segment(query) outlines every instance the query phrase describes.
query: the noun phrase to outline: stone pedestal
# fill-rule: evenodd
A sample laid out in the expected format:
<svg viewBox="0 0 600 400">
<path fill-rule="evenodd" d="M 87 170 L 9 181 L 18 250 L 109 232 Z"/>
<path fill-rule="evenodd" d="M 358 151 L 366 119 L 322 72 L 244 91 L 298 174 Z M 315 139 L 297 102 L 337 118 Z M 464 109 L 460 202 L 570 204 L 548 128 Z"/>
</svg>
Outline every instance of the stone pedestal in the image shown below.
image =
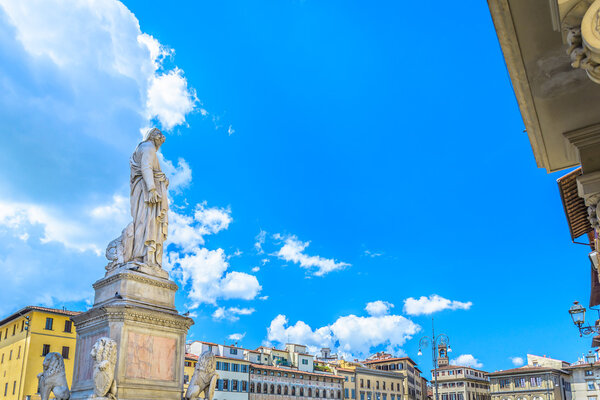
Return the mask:
<svg viewBox="0 0 600 400">
<path fill-rule="evenodd" d="M 84 399 L 93 396 L 93 363 L 90 353 L 92 347 L 99 337 L 109 337 L 117 342 L 118 354 L 115 375 L 117 387 L 117 396 L 118 400 L 181 399 L 183 387 L 183 373 L 185 353 L 185 342 L 188 329 L 194 323 L 191 319 L 178 314 L 174 305 L 175 292 L 178 288 L 174 282 L 166 278 L 128 269 L 122 269 L 110 274 L 94 284 L 95 294 L 94 306 L 88 311 L 72 318 L 77 330 L 75 362 L 71 399 Z"/>
</svg>

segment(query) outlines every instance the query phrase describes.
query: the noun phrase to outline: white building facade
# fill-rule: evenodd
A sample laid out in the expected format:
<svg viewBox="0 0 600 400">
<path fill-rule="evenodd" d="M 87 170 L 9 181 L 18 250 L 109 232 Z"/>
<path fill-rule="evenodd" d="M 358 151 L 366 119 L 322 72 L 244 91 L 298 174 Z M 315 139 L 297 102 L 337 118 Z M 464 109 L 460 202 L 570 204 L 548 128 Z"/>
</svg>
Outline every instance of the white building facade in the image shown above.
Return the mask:
<svg viewBox="0 0 600 400">
<path fill-rule="evenodd" d="M 570 382 L 571 380 L 571 386 L 572 400 L 600 400 L 600 363 L 594 362 L 596 363 L 582 363 L 573 365 L 564 369 L 571 373 Z"/>
</svg>

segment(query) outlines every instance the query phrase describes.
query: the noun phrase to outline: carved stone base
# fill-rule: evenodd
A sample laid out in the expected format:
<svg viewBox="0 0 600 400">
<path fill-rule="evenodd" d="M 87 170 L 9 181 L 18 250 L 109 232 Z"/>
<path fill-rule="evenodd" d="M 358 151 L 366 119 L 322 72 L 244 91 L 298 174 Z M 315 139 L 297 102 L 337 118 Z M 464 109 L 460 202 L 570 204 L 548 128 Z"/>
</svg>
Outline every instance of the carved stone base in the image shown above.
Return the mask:
<svg viewBox="0 0 600 400">
<path fill-rule="evenodd" d="M 174 306 L 174 296 L 178 286 L 172 281 L 130 270 L 126 270 L 106 277 L 93 284 L 96 291 L 95 304 L 90 310 L 72 318 L 77 330 L 75 362 L 71 399 L 78 400 L 94 397 L 92 376 L 93 366 L 90 350 L 98 338 L 105 336 L 117 341 L 118 353 L 115 374 L 117 389 L 117 399 L 122 400 L 144 400 L 153 399 L 180 400 L 182 396 L 185 340 L 189 327 L 193 324 L 193 320 L 178 314 Z"/>
<path fill-rule="evenodd" d="M 174 302 L 175 298 L 175 293 L 178 287 L 173 281 L 166 279 L 157 277 L 129 269 L 125 269 L 121 271 L 101 279 L 94 283 L 95 295 L 94 307 L 100 306 L 124 300 L 129 304 L 133 304 L 163 308 L 171 311 L 175 310 Z"/>
</svg>

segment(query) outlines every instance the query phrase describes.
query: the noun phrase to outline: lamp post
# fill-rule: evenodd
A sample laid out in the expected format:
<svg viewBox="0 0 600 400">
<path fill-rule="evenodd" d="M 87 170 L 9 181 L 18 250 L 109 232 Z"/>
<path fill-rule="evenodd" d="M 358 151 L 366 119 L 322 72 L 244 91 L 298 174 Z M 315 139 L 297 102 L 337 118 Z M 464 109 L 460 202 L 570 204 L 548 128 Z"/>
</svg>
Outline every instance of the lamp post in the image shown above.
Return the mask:
<svg viewBox="0 0 600 400">
<path fill-rule="evenodd" d="M 596 321 L 594 325 L 590 325 L 584 326 L 585 320 L 586 308 L 581 305 L 578 301 L 575 301 L 573 305 L 570 307 L 569 312 L 573 321 L 573 322 L 578 329 L 581 337 L 583 335 L 589 335 L 593 333 L 600 334 L 600 319 Z"/>
<path fill-rule="evenodd" d="M 435 396 L 435 400 L 439 400 L 438 389 L 438 382 L 437 378 L 438 374 L 437 370 L 438 366 L 438 359 L 437 348 L 439 344 L 447 344 L 447 352 L 452 352 L 451 348 L 449 344 L 449 340 L 448 336 L 442 333 L 436 336 L 435 334 L 433 318 L 432 319 L 432 334 L 431 338 L 424 336 L 420 339 L 419 343 L 419 347 L 418 356 L 422 355 L 421 349 L 427 345 L 431 345 L 432 351 L 432 360 L 434 368 L 434 378 Z"/>
</svg>

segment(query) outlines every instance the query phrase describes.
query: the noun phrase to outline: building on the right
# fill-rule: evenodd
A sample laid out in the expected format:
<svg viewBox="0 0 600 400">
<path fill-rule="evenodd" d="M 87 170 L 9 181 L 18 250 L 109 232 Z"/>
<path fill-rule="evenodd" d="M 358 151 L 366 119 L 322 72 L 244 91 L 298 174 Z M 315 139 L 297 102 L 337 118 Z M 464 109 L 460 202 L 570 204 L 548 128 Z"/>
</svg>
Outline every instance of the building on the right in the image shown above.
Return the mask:
<svg viewBox="0 0 600 400">
<path fill-rule="evenodd" d="M 570 378 L 569 371 L 564 368 L 556 368 L 552 367 L 527 365 L 523 367 L 489 373 L 491 400 L 572 400 Z"/>
<path fill-rule="evenodd" d="M 572 400 L 598 400 L 600 397 L 600 362 L 598 362 L 595 355 L 592 353 L 582 359 L 564 369 L 571 373 L 571 382 Z"/>
<path fill-rule="evenodd" d="M 581 268 L 591 272 L 590 308 L 600 304 L 600 111 L 592 105 L 600 102 L 600 41 L 598 22 L 600 2 L 588 0 L 487 0 L 499 42 L 537 165 L 549 173 L 580 166 L 558 180 L 559 190 L 567 220 L 572 241 L 589 245 L 589 260 L 581 259 Z M 590 322 L 583 334 L 599 333 L 594 320 Z M 594 347 L 600 346 L 600 334 L 591 342 Z M 504 79 L 500 71 L 489 79 Z M 584 297 L 582 293 L 577 296 L 580 300 Z M 539 202 L 548 201 L 540 197 Z M 515 129 L 515 135 L 522 133 Z"/>
</svg>

